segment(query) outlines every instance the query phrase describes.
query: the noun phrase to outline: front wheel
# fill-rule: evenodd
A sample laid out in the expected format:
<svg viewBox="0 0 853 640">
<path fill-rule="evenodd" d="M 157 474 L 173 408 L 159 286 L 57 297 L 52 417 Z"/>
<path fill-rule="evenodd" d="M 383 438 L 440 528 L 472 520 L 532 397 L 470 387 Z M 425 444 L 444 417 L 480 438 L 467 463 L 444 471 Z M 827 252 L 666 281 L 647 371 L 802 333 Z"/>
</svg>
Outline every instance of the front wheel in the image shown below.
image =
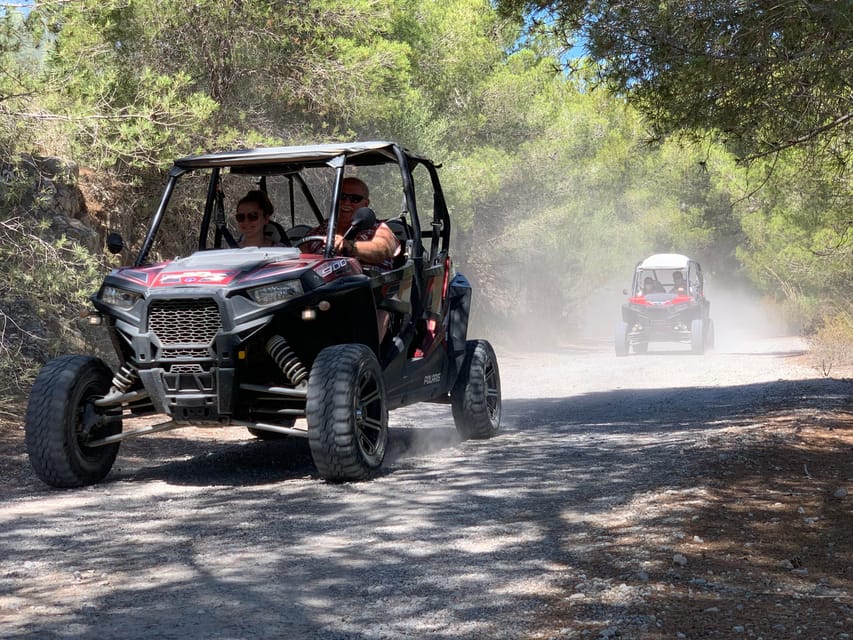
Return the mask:
<svg viewBox="0 0 853 640">
<path fill-rule="evenodd" d="M 317 356 L 310 372 L 307 391 L 306 414 L 310 450 L 320 476 L 329 481 L 363 480 L 373 477 L 382 465 L 388 442 L 388 411 L 381 368 L 374 354 L 368 347 L 358 344 L 345 344 L 325 348 Z"/>
<path fill-rule="evenodd" d="M 93 447 L 87 446 L 87 442 L 120 433 L 122 428 L 121 417 L 95 406 L 94 401 L 104 396 L 110 388 L 112 376 L 110 369 L 98 358 L 78 355 L 59 357 L 47 363 L 41 370 L 32 388 L 25 416 L 25 440 L 28 456 L 37 476 L 51 486 L 62 488 L 79 487 L 96 483 L 104 478 L 113 466 L 120 443 Z"/>
<path fill-rule="evenodd" d="M 699 355 L 704 354 L 705 346 L 705 329 L 703 321 L 700 319 L 694 319 L 691 324 L 691 343 L 692 353 Z"/>
<path fill-rule="evenodd" d="M 486 439 L 496 435 L 500 428 L 501 398 L 500 376 L 496 356 L 490 343 L 484 340 L 471 340 L 466 343 L 466 352 L 461 371 L 451 392 L 452 413 L 458 433 L 465 439 Z"/>
<path fill-rule="evenodd" d="M 705 332 L 705 345 L 707 349 L 714 349 L 715 345 L 714 324 L 710 317 L 707 321 L 707 326 Z"/>
<path fill-rule="evenodd" d="M 616 324 L 615 333 L 615 350 L 616 356 L 620 357 L 627 356 L 629 352 L 629 342 L 628 333 L 629 327 L 626 322 L 620 322 Z"/>
</svg>

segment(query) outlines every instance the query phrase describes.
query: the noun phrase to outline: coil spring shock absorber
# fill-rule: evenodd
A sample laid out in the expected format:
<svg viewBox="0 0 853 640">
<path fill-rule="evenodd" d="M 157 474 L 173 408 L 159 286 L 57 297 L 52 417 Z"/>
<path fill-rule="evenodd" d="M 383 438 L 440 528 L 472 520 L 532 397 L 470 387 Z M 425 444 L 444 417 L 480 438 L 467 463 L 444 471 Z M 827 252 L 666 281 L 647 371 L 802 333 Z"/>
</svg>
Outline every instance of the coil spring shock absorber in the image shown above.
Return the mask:
<svg viewBox="0 0 853 640">
<path fill-rule="evenodd" d="M 114 389 L 120 393 L 127 393 L 137 379 L 138 375 L 136 370 L 133 366 L 125 364 L 119 370 L 115 372 L 114 376 L 111 382 L 112 389 Z"/>
<path fill-rule="evenodd" d="M 305 381 L 308 375 L 308 371 L 290 347 L 285 338 L 275 335 L 268 340 L 266 344 L 266 350 L 294 386 L 298 386 Z"/>
</svg>

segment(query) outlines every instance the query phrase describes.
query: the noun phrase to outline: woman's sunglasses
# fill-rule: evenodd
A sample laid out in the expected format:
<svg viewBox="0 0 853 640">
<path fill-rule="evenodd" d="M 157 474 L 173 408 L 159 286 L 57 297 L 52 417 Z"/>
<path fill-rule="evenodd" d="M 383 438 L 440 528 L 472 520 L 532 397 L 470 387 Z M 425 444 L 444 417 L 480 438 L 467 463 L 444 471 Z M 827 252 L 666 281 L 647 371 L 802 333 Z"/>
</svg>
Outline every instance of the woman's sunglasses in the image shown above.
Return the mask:
<svg viewBox="0 0 853 640">
<path fill-rule="evenodd" d="M 354 204 L 358 203 L 364 200 L 364 196 L 359 194 L 342 193 L 341 198 L 343 201 L 350 202 Z"/>
<path fill-rule="evenodd" d="M 259 216 L 258 212 L 250 212 L 247 214 L 242 213 L 238 213 L 234 216 L 238 223 L 242 223 L 248 218 L 249 221 L 253 222 L 258 220 Z"/>
</svg>

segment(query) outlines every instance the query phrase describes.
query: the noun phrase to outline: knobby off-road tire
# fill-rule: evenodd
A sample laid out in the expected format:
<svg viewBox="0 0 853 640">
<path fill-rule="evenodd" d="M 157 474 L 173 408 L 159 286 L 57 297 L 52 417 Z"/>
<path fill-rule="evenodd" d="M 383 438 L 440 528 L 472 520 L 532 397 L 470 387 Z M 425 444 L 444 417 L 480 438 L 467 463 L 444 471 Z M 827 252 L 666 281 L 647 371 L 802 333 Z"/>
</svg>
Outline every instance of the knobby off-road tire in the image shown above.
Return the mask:
<svg viewBox="0 0 853 640">
<path fill-rule="evenodd" d="M 715 346 L 714 323 L 710 318 L 706 321 L 705 336 L 705 345 L 707 350 L 713 350 Z"/>
<path fill-rule="evenodd" d="M 494 351 L 489 342 L 482 340 L 469 340 L 466 344 L 466 353 L 459 376 L 451 392 L 452 413 L 457 431 L 465 439 L 487 439 L 497 434 L 500 428 L 501 404 L 501 391 L 499 369 Z"/>
<path fill-rule="evenodd" d="M 620 357 L 627 356 L 629 352 L 628 330 L 629 328 L 627 322 L 620 322 L 616 324 L 615 333 L 615 350 L 616 356 Z"/>
<path fill-rule="evenodd" d="M 692 353 L 699 355 L 703 355 L 705 351 L 705 329 L 704 322 L 700 319 L 694 319 L 691 324 L 691 345 Z"/>
<path fill-rule="evenodd" d="M 388 443 L 388 411 L 381 368 L 374 354 L 368 347 L 358 344 L 328 346 L 319 353 L 310 371 L 307 393 L 306 414 L 310 450 L 320 476 L 328 481 L 350 481 L 367 479 L 375 475 L 382 465 Z"/>
<path fill-rule="evenodd" d="M 120 443 L 88 448 L 85 443 L 90 440 L 120 433 L 122 428 L 120 415 L 105 420 L 104 411 L 95 407 L 93 401 L 103 396 L 110 388 L 112 376 L 110 369 L 98 358 L 87 356 L 63 356 L 50 361 L 41 370 L 31 390 L 25 418 L 25 438 L 27 453 L 37 476 L 51 486 L 61 488 L 79 487 L 96 483 L 106 476 L 114 463 Z"/>
</svg>

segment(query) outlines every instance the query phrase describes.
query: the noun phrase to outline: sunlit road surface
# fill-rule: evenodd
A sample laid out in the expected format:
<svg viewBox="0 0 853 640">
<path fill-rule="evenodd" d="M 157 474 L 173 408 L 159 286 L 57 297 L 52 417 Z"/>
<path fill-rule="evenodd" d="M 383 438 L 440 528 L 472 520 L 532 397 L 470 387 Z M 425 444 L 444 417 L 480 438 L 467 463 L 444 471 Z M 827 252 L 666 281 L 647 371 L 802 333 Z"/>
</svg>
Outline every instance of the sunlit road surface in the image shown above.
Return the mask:
<svg viewBox="0 0 853 640">
<path fill-rule="evenodd" d="M 803 358 L 809 346 L 800 337 L 776 337 L 757 339 L 719 339 L 716 348 L 703 355 L 693 355 L 688 344 L 664 342 L 650 344 L 648 353 L 616 357 L 612 339 L 588 339 L 562 345 L 549 350 L 522 353 L 511 350 L 497 350 L 501 367 L 504 398 L 560 397 L 590 392 L 632 388 L 674 388 L 731 385 L 787 379 L 815 378 L 818 374 Z"/>
</svg>

